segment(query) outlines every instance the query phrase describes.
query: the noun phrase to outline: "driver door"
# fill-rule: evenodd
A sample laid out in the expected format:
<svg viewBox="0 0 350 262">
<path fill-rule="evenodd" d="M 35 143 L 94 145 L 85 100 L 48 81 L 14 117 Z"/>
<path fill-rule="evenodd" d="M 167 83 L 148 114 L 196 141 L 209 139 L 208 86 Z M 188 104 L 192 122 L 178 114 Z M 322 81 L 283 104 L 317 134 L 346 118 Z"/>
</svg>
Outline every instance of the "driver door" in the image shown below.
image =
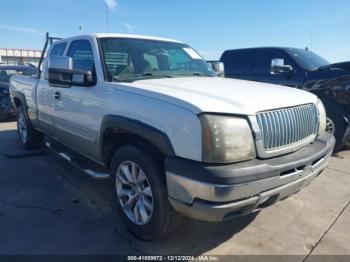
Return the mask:
<svg viewBox="0 0 350 262">
<path fill-rule="evenodd" d="M 95 147 L 99 126 L 99 107 L 97 102 L 98 96 L 98 90 L 96 85 L 91 87 L 81 86 L 57 87 L 55 92 L 58 94 L 55 105 L 55 127 L 59 141 L 76 150 L 82 153 L 92 152 Z M 93 57 L 92 45 L 88 39 L 80 39 L 72 41 L 67 52 L 67 56 L 72 58 L 74 69 L 89 70 L 96 78 L 94 56 Z"/>
</svg>

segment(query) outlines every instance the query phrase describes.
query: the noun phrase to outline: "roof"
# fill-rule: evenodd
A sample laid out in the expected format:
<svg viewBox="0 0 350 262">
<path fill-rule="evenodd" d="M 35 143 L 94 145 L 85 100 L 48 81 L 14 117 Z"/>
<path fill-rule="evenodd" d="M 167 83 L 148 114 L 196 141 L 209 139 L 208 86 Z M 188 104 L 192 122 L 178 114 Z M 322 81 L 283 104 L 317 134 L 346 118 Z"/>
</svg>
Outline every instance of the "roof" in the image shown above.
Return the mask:
<svg viewBox="0 0 350 262">
<path fill-rule="evenodd" d="M 114 37 L 119 38 L 128 38 L 143 39 L 150 40 L 165 41 L 169 42 L 184 43 L 182 42 L 177 40 L 165 38 L 151 36 L 132 34 L 120 34 L 102 33 L 97 33 L 93 35 L 98 38 Z"/>
<path fill-rule="evenodd" d="M 151 40 L 162 41 L 179 43 L 183 43 L 183 42 L 172 39 L 163 38 L 159 37 L 149 36 L 133 34 L 124 34 L 104 33 L 96 33 L 94 34 L 82 35 L 78 35 L 76 36 L 63 39 L 57 41 L 57 43 L 71 39 L 82 37 L 86 37 L 103 38 L 127 38 L 140 39 Z"/>
<path fill-rule="evenodd" d="M 287 47 L 282 47 L 274 46 L 276 47 L 270 46 L 272 47 L 257 47 L 245 48 L 231 49 L 225 50 L 225 52 L 228 51 L 236 51 L 253 50 L 269 50 L 273 49 L 276 50 L 291 50 L 295 49 L 300 50 L 306 50 L 301 48 Z"/>
</svg>

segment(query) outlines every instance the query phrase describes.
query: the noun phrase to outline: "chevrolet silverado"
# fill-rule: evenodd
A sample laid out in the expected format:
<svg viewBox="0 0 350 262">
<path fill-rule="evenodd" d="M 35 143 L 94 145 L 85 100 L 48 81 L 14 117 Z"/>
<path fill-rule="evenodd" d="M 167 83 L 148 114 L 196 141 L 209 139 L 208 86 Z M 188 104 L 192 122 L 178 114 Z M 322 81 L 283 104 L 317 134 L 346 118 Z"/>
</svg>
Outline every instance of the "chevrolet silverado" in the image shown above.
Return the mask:
<svg viewBox="0 0 350 262">
<path fill-rule="evenodd" d="M 261 83 L 217 77 L 211 68 L 196 51 L 186 44 L 175 40 L 144 36 L 112 34 L 92 34 L 53 41 L 38 77 L 12 76 L 10 83 L 11 100 L 18 113 L 18 132 L 20 141 L 25 148 L 37 148 L 44 143 L 87 174 L 97 178 L 109 178 L 116 209 L 128 229 L 139 238 L 150 240 L 163 236 L 176 228 L 184 215 L 207 221 L 219 221 L 259 211 L 299 191 L 319 175 L 326 166 L 334 146 L 334 137 L 326 131 L 326 115 L 322 102 L 313 94 L 296 89 Z"/>
</svg>

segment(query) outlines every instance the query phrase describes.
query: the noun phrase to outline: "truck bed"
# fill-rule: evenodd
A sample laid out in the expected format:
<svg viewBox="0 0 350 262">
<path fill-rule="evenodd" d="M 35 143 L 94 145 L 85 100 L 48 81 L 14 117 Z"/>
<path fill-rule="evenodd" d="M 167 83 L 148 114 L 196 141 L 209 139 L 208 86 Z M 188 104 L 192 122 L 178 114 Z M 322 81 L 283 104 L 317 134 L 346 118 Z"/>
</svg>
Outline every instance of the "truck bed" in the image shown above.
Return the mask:
<svg viewBox="0 0 350 262">
<path fill-rule="evenodd" d="M 12 76 L 10 80 L 10 86 L 9 84 L 10 90 L 11 99 L 12 103 L 16 102 L 13 99 L 15 93 L 18 92 L 24 95 L 25 100 L 27 108 L 28 108 L 28 112 L 37 112 L 36 94 L 36 90 L 39 79 L 37 76 Z"/>
</svg>

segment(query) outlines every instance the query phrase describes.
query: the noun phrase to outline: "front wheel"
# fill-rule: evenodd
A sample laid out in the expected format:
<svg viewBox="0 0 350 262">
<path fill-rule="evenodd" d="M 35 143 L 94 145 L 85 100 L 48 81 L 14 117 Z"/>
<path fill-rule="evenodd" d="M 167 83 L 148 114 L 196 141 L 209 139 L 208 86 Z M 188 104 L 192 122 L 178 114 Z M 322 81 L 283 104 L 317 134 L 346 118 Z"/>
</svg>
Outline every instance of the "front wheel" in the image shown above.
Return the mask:
<svg viewBox="0 0 350 262">
<path fill-rule="evenodd" d="M 165 177 L 161 162 L 156 151 L 146 144 L 140 143 L 125 146 L 116 151 L 111 162 L 112 190 L 114 201 L 118 211 L 129 231 L 137 237 L 146 240 L 153 240 L 169 233 L 180 224 L 182 216 L 173 209 L 168 200 Z"/>
<path fill-rule="evenodd" d="M 20 106 L 19 110 L 17 117 L 17 128 L 20 141 L 22 145 L 25 149 L 32 149 L 41 147 L 43 142 L 43 134 L 40 132 L 36 130 L 30 125 L 29 121 L 26 116 L 25 110 L 24 110 L 23 106 Z"/>
<path fill-rule="evenodd" d="M 327 118 L 327 122 L 326 131 L 334 135 L 336 142 L 335 146 L 334 151 L 337 151 L 341 149 L 344 145 L 343 140 L 347 125 L 346 124 L 345 120 L 343 119 L 338 115 L 331 112 L 329 112 Z"/>
</svg>

